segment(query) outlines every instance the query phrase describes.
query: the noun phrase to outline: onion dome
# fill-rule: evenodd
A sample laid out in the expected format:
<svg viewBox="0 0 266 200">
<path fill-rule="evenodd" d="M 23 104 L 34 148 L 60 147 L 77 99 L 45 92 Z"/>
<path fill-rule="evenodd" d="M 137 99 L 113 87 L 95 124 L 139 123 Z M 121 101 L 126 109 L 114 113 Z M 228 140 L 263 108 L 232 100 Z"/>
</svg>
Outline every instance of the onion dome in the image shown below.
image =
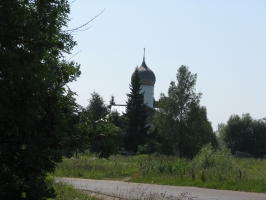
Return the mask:
<svg viewBox="0 0 266 200">
<path fill-rule="evenodd" d="M 143 61 L 140 67 L 137 68 L 137 70 L 139 74 L 139 76 L 141 80 L 142 85 L 145 85 L 154 86 L 154 85 L 156 81 L 156 79 L 155 75 L 152 70 L 148 68 L 145 62 L 145 48 L 144 50 L 144 54 Z M 135 72 L 134 71 L 132 75 L 131 79 L 132 78 Z"/>
</svg>

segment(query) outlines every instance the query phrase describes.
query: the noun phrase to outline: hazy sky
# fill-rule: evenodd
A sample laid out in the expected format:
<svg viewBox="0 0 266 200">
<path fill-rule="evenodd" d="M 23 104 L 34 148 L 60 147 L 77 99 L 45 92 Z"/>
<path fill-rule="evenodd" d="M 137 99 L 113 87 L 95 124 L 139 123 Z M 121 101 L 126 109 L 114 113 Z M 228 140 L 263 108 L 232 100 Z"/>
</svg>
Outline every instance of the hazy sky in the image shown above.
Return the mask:
<svg viewBox="0 0 266 200">
<path fill-rule="evenodd" d="M 116 103 L 124 105 L 127 98 L 126 93 L 129 93 L 129 85 L 132 73 L 137 65 L 141 65 L 143 57 L 143 48 L 146 47 L 146 64 L 156 74 L 155 92 L 154 96 L 157 101 L 161 93 L 167 94 L 170 81 L 176 79 L 177 69 L 182 65 L 188 66 L 190 71 L 197 74 L 196 90 L 203 93 L 201 104 L 207 108 L 208 117 L 215 131 L 219 122 L 226 123 L 231 114 L 250 113 L 253 118 L 258 119 L 266 117 L 266 0 L 260 0 L 225 0 L 221 1 L 171 0 L 162 0 L 100 1 L 77 0 L 71 4 L 71 11 L 69 29 L 77 27 L 87 22 L 104 9 L 103 13 L 88 25 L 88 30 L 75 33 L 74 38 L 78 43 L 72 54 L 79 53 L 71 59 L 81 64 L 81 75 L 76 82 L 69 84 L 72 90 L 78 93 L 77 102 L 85 107 L 93 91 L 99 93 L 108 104 L 111 95 L 115 96 Z"/>
</svg>

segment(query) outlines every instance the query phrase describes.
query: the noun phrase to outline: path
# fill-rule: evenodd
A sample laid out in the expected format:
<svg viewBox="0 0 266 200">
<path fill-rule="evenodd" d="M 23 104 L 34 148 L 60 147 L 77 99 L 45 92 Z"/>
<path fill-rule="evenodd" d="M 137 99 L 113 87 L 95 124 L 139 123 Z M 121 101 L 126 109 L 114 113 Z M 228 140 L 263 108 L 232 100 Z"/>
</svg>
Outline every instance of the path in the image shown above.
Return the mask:
<svg viewBox="0 0 266 200">
<path fill-rule="evenodd" d="M 189 199 L 204 200 L 266 200 L 266 194 L 234 191 L 222 190 L 208 189 L 193 187 L 171 186 L 164 185 L 144 184 L 132 183 L 120 181 L 100 180 L 85 179 L 73 178 L 57 178 L 56 181 L 65 183 L 73 185 L 76 189 L 89 191 L 103 194 L 111 196 L 115 196 L 120 198 L 131 199 L 140 199 L 141 195 L 147 197 L 153 195 L 158 195 L 158 199 L 161 199 L 160 196 L 170 196 L 177 197 L 183 194 L 192 198 Z"/>
</svg>

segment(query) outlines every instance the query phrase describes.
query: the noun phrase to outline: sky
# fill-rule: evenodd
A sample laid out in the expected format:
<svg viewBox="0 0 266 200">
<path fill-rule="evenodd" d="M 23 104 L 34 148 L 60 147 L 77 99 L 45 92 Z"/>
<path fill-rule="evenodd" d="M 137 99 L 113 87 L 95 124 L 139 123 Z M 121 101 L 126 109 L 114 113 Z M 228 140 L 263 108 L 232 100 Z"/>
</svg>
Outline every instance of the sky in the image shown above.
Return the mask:
<svg viewBox="0 0 266 200">
<path fill-rule="evenodd" d="M 112 94 L 117 104 L 125 104 L 127 98 L 126 94 L 130 92 L 129 87 L 131 76 L 136 66 L 140 66 L 143 59 L 143 48 L 146 48 L 145 60 L 148 67 L 155 73 L 156 79 L 154 91 L 154 98 L 158 101 L 161 93 L 167 95 L 170 81 L 176 81 L 176 75 L 178 68 L 182 65 L 188 66 L 190 71 L 197 74 L 196 92 L 203 92 L 200 104 L 207 108 L 207 115 L 215 132 L 219 123 L 226 123 L 230 116 L 234 114 L 241 115 L 248 112 L 254 120 L 266 117 L 266 0 L 225 0 L 221 1 L 171 0 L 152 0 L 102 1 L 75 0 L 71 5 L 70 21 L 67 29 L 72 29 L 84 24 L 102 12 L 102 13 L 81 30 L 88 28 L 87 30 L 77 32 L 73 34 L 77 45 L 67 58 L 80 64 L 81 76 L 74 82 L 69 84 L 70 88 L 77 93 L 76 99 L 79 104 L 86 107 L 91 96 L 94 91 L 102 96 L 107 105 Z"/>
</svg>

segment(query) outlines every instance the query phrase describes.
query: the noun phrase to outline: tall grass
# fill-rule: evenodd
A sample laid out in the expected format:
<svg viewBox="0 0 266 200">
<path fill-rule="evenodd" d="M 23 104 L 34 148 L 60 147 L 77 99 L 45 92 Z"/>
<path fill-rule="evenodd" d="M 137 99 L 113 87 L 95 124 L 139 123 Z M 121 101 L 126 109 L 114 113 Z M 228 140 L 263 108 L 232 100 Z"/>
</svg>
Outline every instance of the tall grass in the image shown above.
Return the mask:
<svg viewBox="0 0 266 200">
<path fill-rule="evenodd" d="M 138 160 L 142 157 L 135 157 L 115 156 L 111 156 L 110 159 L 98 159 L 97 157 L 89 156 L 91 157 L 82 156 L 78 159 L 74 158 L 68 159 L 64 159 L 62 163 L 58 164 L 57 170 L 54 175 L 58 177 L 79 177 L 95 179 L 119 179 L 127 177 L 138 172 L 139 161 Z"/>
<path fill-rule="evenodd" d="M 230 151 L 225 148 L 218 151 L 213 150 L 210 146 L 205 146 L 193 160 L 181 159 L 173 156 L 153 155 L 143 155 L 126 157 L 124 156 L 113 156 L 108 160 L 101 160 L 97 158 L 84 156 L 79 159 L 64 159 L 63 163 L 58 165 L 55 175 L 59 177 L 77 177 L 97 179 L 106 179 L 121 180 L 128 177 L 131 177 L 131 181 L 135 182 L 161 184 L 191 186 L 222 189 L 262 192 L 266 193 L 266 160 L 244 159 L 237 159 L 230 154 Z"/>
<path fill-rule="evenodd" d="M 73 186 L 69 185 L 66 185 L 62 183 L 54 183 L 53 186 L 56 192 L 57 196 L 53 199 L 47 199 L 50 200 L 100 200 L 101 198 L 94 197 L 87 194 L 85 194 L 79 191 L 74 189 Z"/>
<path fill-rule="evenodd" d="M 179 159 L 174 157 L 156 156 L 158 157 L 149 156 L 140 163 L 140 175 L 134 180 L 140 182 L 145 182 L 161 184 L 165 184 L 189 186 L 193 186 L 222 189 L 237 190 L 260 192 L 266 193 L 266 160 L 244 159 L 237 159 L 233 157 L 228 149 L 224 148 L 218 151 L 213 150 L 209 145 L 203 148 L 196 157 L 192 160 Z"/>
<path fill-rule="evenodd" d="M 54 177 L 55 178 L 53 175 L 49 174 L 46 178 L 46 184 L 49 186 L 54 188 L 56 196 L 55 198 L 50 198 L 47 200 L 100 200 L 100 198 L 94 197 L 90 195 L 82 193 L 81 191 L 77 190 L 75 190 L 73 186 L 64 184 L 59 182 L 59 183 L 54 181 Z"/>
</svg>

